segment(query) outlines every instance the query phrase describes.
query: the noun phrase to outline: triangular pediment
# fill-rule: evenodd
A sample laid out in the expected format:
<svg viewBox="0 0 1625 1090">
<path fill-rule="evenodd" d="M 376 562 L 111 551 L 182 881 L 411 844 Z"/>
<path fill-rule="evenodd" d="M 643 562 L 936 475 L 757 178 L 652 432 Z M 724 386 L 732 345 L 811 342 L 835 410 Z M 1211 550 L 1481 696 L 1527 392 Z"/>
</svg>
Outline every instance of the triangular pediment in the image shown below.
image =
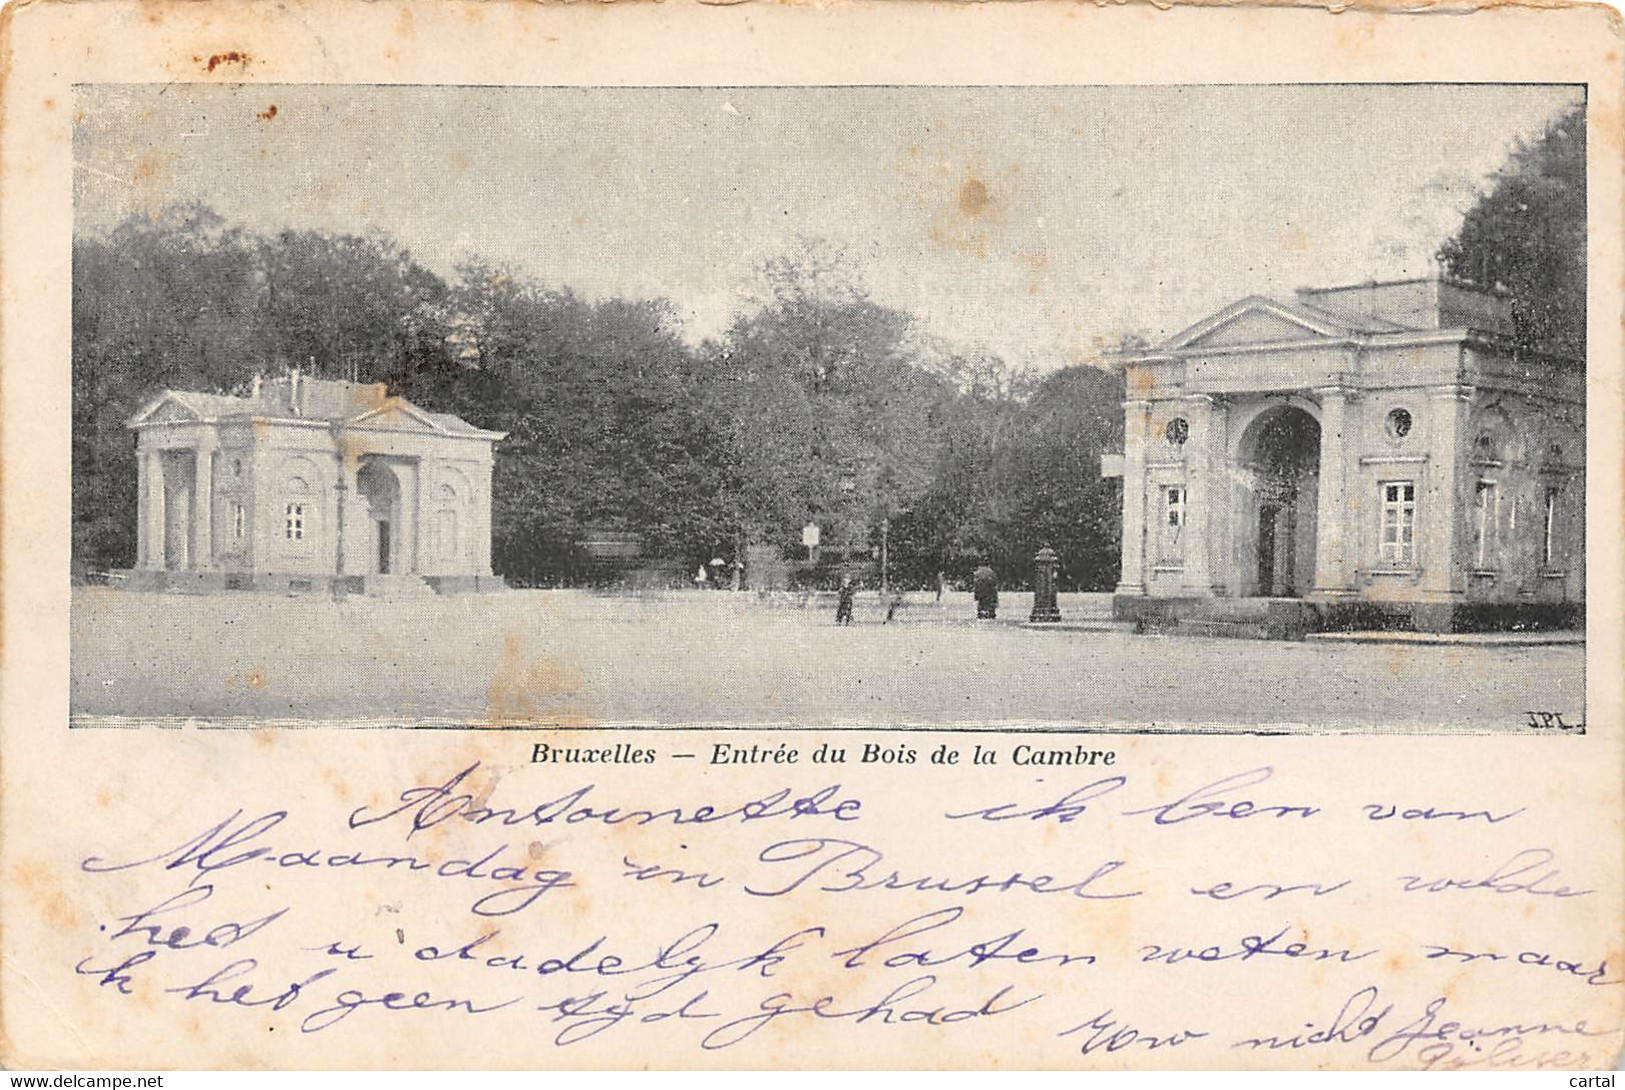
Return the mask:
<svg viewBox="0 0 1625 1090">
<path fill-rule="evenodd" d="M 426 413 L 404 400 L 394 399 L 377 409 L 354 418 L 348 423 L 351 428 L 408 431 L 414 431 L 437 434 L 443 434 L 444 430 Z"/>
<path fill-rule="evenodd" d="M 185 403 L 172 392 L 167 392 L 150 402 L 128 420 L 128 425 L 196 422 L 204 418 L 200 413 Z"/>
<path fill-rule="evenodd" d="M 1169 350 L 1254 345 L 1347 337 L 1352 331 L 1331 321 L 1325 316 L 1261 297 L 1253 297 L 1239 302 L 1180 333 L 1164 347 Z"/>
<path fill-rule="evenodd" d="M 185 422 L 192 422 L 201 419 L 198 413 L 174 399 L 169 399 L 160 405 L 146 418 L 147 422 L 156 423 Z"/>
</svg>

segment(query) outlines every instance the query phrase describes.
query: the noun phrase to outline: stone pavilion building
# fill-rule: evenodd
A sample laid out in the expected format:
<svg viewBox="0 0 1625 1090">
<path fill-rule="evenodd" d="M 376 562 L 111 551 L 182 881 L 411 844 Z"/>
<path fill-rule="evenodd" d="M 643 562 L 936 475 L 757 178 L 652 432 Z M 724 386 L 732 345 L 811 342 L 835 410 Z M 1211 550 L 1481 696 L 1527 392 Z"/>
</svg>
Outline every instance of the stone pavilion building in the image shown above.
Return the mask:
<svg viewBox="0 0 1625 1090">
<path fill-rule="evenodd" d="M 1113 603 L 1117 616 L 1150 625 L 1221 629 L 1227 625 L 1262 625 L 1273 634 L 1320 627 L 1393 627 L 1435 631 L 1573 623 L 1582 617 L 1585 588 L 1585 373 L 1583 361 L 1531 354 L 1515 347 L 1510 306 L 1506 298 L 1435 278 L 1300 291 L 1294 299 L 1245 297 L 1153 349 L 1117 357 L 1126 379 L 1121 580 Z"/>
<path fill-rule="evenodd" d="M 278 380 L 256 381 L 248 397 L 165 390 L 130 419 L 138 452 L 138 557 L 125 585 L 136 589 L 318 591 L 385 593 L 480 591 L 500 588 L 490 562 L 490 503 L 493 445 L 504 435 L 474 427 L 456 416 L 427 412 L 404 399 L 388 396 L 385 386 L 315 378 L 293 371 Z"/>
</svg>

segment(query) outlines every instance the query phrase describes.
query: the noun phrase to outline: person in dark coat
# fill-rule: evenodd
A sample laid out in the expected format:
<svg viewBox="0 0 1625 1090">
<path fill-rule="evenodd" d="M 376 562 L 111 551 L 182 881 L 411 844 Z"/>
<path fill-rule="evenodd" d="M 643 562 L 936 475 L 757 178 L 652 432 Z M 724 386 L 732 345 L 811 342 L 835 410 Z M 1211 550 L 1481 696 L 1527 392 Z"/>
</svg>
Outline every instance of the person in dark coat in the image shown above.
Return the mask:
<svg viewBox="0 0 1625 1090">
<path fill-rule="evenodd" d="M 841 625 L 851 625 L 853 617 L 853 608 L 856 590 L 850 575 L 845 575 L 842 580 L 838 593 L 838 600 L 836 616 L 836 624 Z"/>
<path fill-rule="evenodd" d="M 977 615 L 979 619 L 996 619 L 998 600 L 998 585 L 996 573 L 990 566 L 982 565 L 975 570 L 973 577 L 974 596 L 977 603 Z"/>
</svg>

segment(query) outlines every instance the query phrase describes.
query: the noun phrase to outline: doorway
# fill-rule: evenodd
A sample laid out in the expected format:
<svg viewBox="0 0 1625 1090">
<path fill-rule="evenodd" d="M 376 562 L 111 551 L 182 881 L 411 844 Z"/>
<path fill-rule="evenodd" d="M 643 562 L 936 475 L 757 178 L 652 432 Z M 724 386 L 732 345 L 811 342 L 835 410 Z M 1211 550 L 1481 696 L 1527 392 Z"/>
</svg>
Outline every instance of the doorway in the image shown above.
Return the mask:
<svg viewBox="0 0 1625 1090">
<path fill-rule="evenodd" d="M 1281 509 L 1277 504 L 1265 504 L 1260 507 L 1257 535 L 1257 580 L 1261 595 L 1271 596 L 1275 583 L 1276 539 L 1276 521 Z"/>
<path fill-rule="evenodd" d="M 1257 546 L 1257 592 L 1259 596 L 1284 598 L 1299 597 L 1304 591 L 1298 586 L 1299 554 L 1303 545 L 1296 527 L 1297 515 L 1295 502 L 1289 499 L 1281 502 L 1266 502 L 1260 505 Z"/>
<path fill-rule="evenodd" d="M 367 524 L 372 541 L 367 553 L 369 574 L 388 575 L 398 569 L 401 493 L 400 483 L 393 469 L 385 463 L 369 459 L 357 473 L 357 491 L 365 504 Z"/>
<path fill-rule="evenodd" d="M 1238 453 L 1252 481 L 1247 495 L 1255 515 L 1240 524 L 1245 527 L 1237 544 L 1243 595 L 1286 598 L 1300 597 L 1308 588 L 1299 585 L 1304 575 L 1312 578 L 1315 568 L 1320 442 L 1320 425 L 1306 410 L 1283 403 L 1264 412 L 1249 425 Z"/>
</svg>

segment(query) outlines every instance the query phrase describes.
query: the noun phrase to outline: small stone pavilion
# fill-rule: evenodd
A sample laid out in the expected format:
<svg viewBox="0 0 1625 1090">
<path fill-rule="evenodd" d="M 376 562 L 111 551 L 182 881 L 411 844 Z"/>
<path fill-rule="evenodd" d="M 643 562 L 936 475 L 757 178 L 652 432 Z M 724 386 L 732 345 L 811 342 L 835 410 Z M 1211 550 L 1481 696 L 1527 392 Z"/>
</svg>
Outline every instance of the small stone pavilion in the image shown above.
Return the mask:
<svg viewBox="0 0 1625 1090">
<path fill-rule="evenodd" d="M 1117 358 L 1126 380 L 1121 580 L 1113 603 L 1117 616 L 1150 625 L 1220 629 L 1226 624 L 1257 624 L 1276 630 L 1379 626 L 1434 631 L 1579 623 L 1585 595 L 1585 373 L 1583 361 L 1531 354 L 1515 348 L 1509 300 L 1437 277 L 1300 291 L 1295 299 L 1245 298 L 1181 332 L 1158 348 Z"/>
<path fill-rule="evenodd" d="M 376 385 L 315 378 L 293 371 L 278 380 L 256 381 L 248 397 L 166 390 L 153 399 L 127 423 L 136 432 L 139 471 L 137 564 L 125 583 L 133 589 L 312 591 L 391 593 L 482 591 L 501 588 L 490 562 L 490 504 L 493 445 L 504 435 L 479 429 L 455 416 L 428 412 Z"/>
</svg>

